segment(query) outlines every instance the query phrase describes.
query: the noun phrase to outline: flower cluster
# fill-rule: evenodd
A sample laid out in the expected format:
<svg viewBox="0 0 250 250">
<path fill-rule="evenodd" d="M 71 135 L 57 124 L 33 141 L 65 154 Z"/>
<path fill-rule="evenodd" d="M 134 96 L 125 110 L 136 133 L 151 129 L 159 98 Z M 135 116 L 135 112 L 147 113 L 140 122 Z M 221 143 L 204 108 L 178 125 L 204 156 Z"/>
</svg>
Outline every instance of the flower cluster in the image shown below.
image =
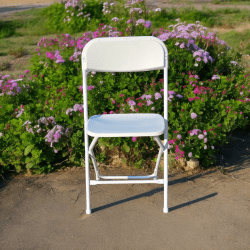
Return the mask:
<svg viewBox="0 0 250 250">
<path fill-rule="evenodd" d="M 1 80 L 0 81 L 0 96 L 3 96 L 4 94 L 9 95 L 13 95 L 13 96 L 23 91 L 22 88 L 27 89 L 31 88 L 30 87 L 29 85 L 24 85 L 23 83 L 21 88 L 18 84 L 19 81 L 23 81 L 23 79 L 15 79 L 17 80 L 10 79 L 6 79 L 11 76 L 9 75 L 5 75 L 1 76 L 0 74 L 0 79 L 3 79 Z"/>
<path fill-rule="evenodd" d="M 169 96 L 168 99 L 169 102 L 172 102 L 172 100 L 174 97 L 175 94 L 177 98 L 178 96 L 179 100 L 181 98 L 183 98 L 183 96 L 179 94 L 176 95 L 176 93 L 173 91 L 168 91 Z M 163 92 L 163 89 L 162 90 Z"/>
<path fill-rule="evenodd" d="M 15 110 L 15 114 L 17 114 L 16 117 L 16 118 L 20 117 L 25 110 L 24 109 L 24 105 L 21 105 L 21 109 L 20 110 L 16 109 Z M 18 112 L 18 114 L 16 113 Z"/>
<path fill-rule="evenodd" d="M 74 15 L 78 17 L 83 15 L 83 14 L 82 10 L 87 6 L 85 2 L 84 4 L 83 1 L 79 0 L 62 0 L 62 3 L 65 3 L 65 8 L 67 11 L 65 12 L 69 13 L 67 17 L 63 19 L 63 22 L 69 22 L 71 21 L 71 17 L 75 16 Z M 83 16 L 85 17 L 83 18 L 88 17 L 88 22 L 90 19 L 90 15 L 89 13 Z"/>
<path fill-rule="evenodd" d="M 53 128 L 53 129 L 47 131 L 47 135 L 45 137 L 45 142 L 50 142 L 50 147 L 53 147 L 53 143 L 58 143 L 60 138 L 61 138 L 64 133 L 64 129 L 65 130 L 62 126 L 58 125 L 55 125 Z"/>
<path fill-rule="evenodd" d="M 18 80 L 15 80 L 9 79 L 6 85 L 3 84 L 3 80 L 0 80 L 0 85 L 1 91 L 2 93 L 0 95 L 4 95 L 5 94 L 10 95 L 14 95 L 17 94 L 13 91 L 16 90 L 17 93 L 21 92 L 21 88 L 18 85 L 16 81 Z M 21 80 L 23 79 L 18 79 Z"/>
<path fill-rule="evenodd" d="M 50 147 L 54 147 L 53 146 L 54 143 L 58 143 L 61 138 L 62 138 L 62 142 L 63 140 L 62 136 L 70 137 L 69 136 L 69 129 L 65 129 L 63 126 L 57 125 L 57 124 L 54 117 L 52 116 L 48 117 L 43 117 L 37 120 L 38 125 L 29 128 L 29 125 L 32 124 L 28 119 L 22 126 L 25 126 L 26 124 L 26 131 L 33 134 L 38 133 L 44 132 L 46 133 L 45 138 L 45 142 L 49 142 L 50 143 Z M 48 127 L 50 124 L 53 128 L 52 129 L 48 129 Z M 58 151 L 59 150 L 54 148 L 54 152 L 57 153 Z M 45 125 L 46 127 L 43 126 Z M 33 130 L 36 129 L 35 131 Z"/>
<path fill-rule="evenodd" d="M 54 55 L 52 52 L 46 52 L 46 56 L 52 60 L 57 60 L 54 62 L 59 63 L 64 63 L 65 61 L 60 54 L 61 53 L 57 50 L 56 50 Z"/>
<path fill-rule="evenodd" d="M 75 104 L 73 108 L 69 108 L 66 110 L 66 114 L 68 115 L 72 115 L 72 111 L 76 112 L 79 111 L 81 113 L 83 113 L 83 108 L 84 108 L 82 104 Z"/>
<path fill-rule="evenodd" d="M 179 147 L 184 148 L 185 146 L 184 141 L 182 141 L 181 142 L 182 136 L 181 134 L 177 134 L 176 139 L 169 140 L 168 143 L 168 149 L 172 149 L 174 145 L 177 141 L 178 138 L 179 141 L 180 139 L 180 143 L 178 146 L 176 143 L 175 148 L 175 155 L 177 161 L 179 158 L 183 158 L 185 155 L 184 151 L 181 151 Z M 206 150 L 208 149 L 208 145 L 206 144 L 208 141 L 207 137 L 206 137 L 208 134 L 206 130 L 201 131 L 200 129 L 194 129 L 190 131 L 188 131 L 188 136 L 189 134 L 192 138 L 193 137 L 196 135 L 199 140 L 203 140 L 205 145 L 204 144 L 204 149 Z M 190 159 L 193 155 L 193 153 L 189 151 L 188 156 Z M 215 146 L 211 145 L 211 149 L 214 149 L 214 147 Z M 214 129 L 209 129 L 209 131 L 213 131 L 215 129 L 213 128 Z M 174 131 L 174 133 L 178 133 L 178 131 Z M 217 135 L 215 132 L 214 135 Z M 221 124 L 217 125 L 220 126 Z"/>
<path fill-rule="evenodd" d="M 205 44 L 206 42 L 206 47 L 207 47 L 211 44 L 217 41 L 217 44 L 222 44 L 226 45 L 225 41 L 220 40 L 216 37 L 214 33 L 208 32 L 207 36 L 204 32 L 208 29 L 207 28 L 201 25 L 199 21 L 196 22 L 196 24 L 191 24 L 185 25 L 185 22 L 180 22 L 180 19 L 176 19 L 177 23 L 176 25 L 170 25 L 169 28 L 172 28 L 172 31 L 167 30 L 163 31 L 160 31 L 161 35 L 157 36 L 160 40 L 165 41 L 169 39 L 175 39 L 173 38 L 183 39 L 183 42 L 176 42 L 175 45 L 180 47 L 182 49 L 186 48 L 187 50 L 191 50 L 196 61 L 195 66 L 199 66 L 198 65 L 199 62 L 203 62 L 207 65 L 208 61 L 213 62 L 213 58 L 210 56 L 209 52 L 205 51 L 198 46 L 198 45 L 194 42 L 198 40 L 200 41 L 204 41 Z M 154 35 L 158 33 L 156 30 L 153 34 Z"/>
</svg>

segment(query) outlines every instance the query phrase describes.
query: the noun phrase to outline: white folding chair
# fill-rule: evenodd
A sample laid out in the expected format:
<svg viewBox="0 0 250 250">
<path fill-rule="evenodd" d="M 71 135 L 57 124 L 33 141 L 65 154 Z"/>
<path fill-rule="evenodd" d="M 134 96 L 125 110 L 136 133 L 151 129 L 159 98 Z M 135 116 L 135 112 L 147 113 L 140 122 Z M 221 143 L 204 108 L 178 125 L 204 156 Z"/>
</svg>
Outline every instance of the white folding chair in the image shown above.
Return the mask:
<svg viewBox="0 0 250 250">
<path fill-rule="evenodd" d="M 88 42 L 85 46 L 82 52 L 83 93 L 84 113 L 85 154 L 86 192 L 86 214 L 91 214 L 90 197 L 90 185 L 105 184 L 136 184 L 145 183 L 164 184 L 164 203 L 163 212 L 168 214 L 168 200 L 167 202 L 168 191 L 168 112 L 168 52 L 164 43 L 158 38 L 151 36 L 135 36 L 133 37 L 110 37 L 96 38 Z M 159 114 L 148 113 L 116 114 L 95 115 L 89 118 L 88 117 L 87 84 L 87 71 L 104 72 L 132 72 L 157 70 L 164 69 L 164 118 Z M 108 176 L 100 175 L 98 169 L 93 149 L 95 145 L 100 137 L 147 137 L 152 136 L 158 144 L 160 148 L 154 172 L 150 175 L 142 176 Z M 163 150 L 164 152 L 164 179 L 158 179 L 158 170 Z M 89 169 L 89 155 L 91 156 L 96 174 L 96 180 L 90 180 Z M 164 147 L 158 136 L 164 134 Z M 88 135 L 94 137 L 90 147 Z"/>
</svg>

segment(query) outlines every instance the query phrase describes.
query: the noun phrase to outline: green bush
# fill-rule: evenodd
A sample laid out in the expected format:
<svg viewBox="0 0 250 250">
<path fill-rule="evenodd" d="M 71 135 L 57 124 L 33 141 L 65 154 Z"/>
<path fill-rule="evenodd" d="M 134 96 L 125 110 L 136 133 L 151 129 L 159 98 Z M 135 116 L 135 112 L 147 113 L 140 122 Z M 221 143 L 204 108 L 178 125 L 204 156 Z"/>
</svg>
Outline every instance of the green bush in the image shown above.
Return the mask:
<svg viewBox="0 0 250 250">
<path fill-rule="evenodd" d="M 244 73 L 244 68 L 239 65 L 241 56 L 228 47 L 225 42 L 220 40 L 212 33 L 208 32 L 199 22 L 188 24 L 182 23 L 179 19 L 166 30 L 162 28 L 154 29 L 151 20 L 160 15 L 161 9 L 146 13 L 144 2 L 139 2 L 133 5 L 137 12 L 133 12 L 128 16 L 129 8 L 117 8 L 128 12 L 114 15 L 112 11 L 105 13 L 105 18 L 109 19 L 110 25 L 100 24 L 96 30 L 85 32 L 83 36 L 76 39 L 67 34 L 58 35 L 55 39 L 48 39 L 44 37 L 38 44 L 37 54 L 32 59 L 32 67 L 16 80 L 9 79 L 10 76 L 2 76 L 0 83 L 0 147 L 2 151 L 0 161 L 0 172 L 11 170 L 18 172 L 28 169 L 36 173 L 46 173 L 54 170 L 57 164 L 62 162 L 75 164 L 84 166 L 84 130 L 82 84 L 82 74 L 80 58 L 81 52 L 87 42 L 96 37 L 127 36 L 156 36 L 164 42 L 169 52 L 169 77 L 168 92 L 169 108 L 168 113 L 169 151 L 175 154 L 176 160 L 184 156 L 188 161 L 192 157 L 199 159 L 202 165 L 206 167 L 215 163 L 214 156 L 218 146 L 226 142 L 226 134 L 238 127 L 243 128 L 248 125 L 249 107 L 249 75 Z M 163 70 L 156 71 L 127 73 L 88 72 L 88 81 L 89 117 L 96 114 L 129 113 L 158 113 L 163 115 Z M 126 161 L 135 163 L 135 166 L 140 167 L 146 163 L 147 159 L 155 159 L 159 147 L 152 138 L 145 137 L 135 138 L 100 138 L 96 147 L 96 160 L 105 162 L 107 156 L 99 150 L 101 146 L 112 148 L 116 146 L 125 153 Z M 163 140 L 163 135 L 159 137 Z"/>
<path fill-rule="evenodd" d="M 4 21 L 0 20 L 0 39 L 3 38 L 11 37 L 12 36 L 16 34 L 16 29 L 20 27 L 20 23 L 16 20 L 12 21 Z"/>
</svg>

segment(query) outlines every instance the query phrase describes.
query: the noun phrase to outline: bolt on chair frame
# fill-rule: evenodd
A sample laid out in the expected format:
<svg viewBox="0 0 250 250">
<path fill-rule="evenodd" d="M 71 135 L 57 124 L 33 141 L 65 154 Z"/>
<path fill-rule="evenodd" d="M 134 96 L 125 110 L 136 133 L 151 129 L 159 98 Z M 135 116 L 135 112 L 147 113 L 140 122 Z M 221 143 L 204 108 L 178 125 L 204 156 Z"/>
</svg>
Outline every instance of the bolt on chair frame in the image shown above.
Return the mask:
<svg viewBox="0 0 250 250">
<path fill-rule="evenodd" d="M 90 185 L 105 184 L 140 184 L 145 183 L 160 184 L 164 184 L 164 203 L 163 212 L 168 214 L 168 52 L 164 43 L 158 38 L 151 36 L 135 36 L 133 37 L 106 37 L 93 39 L 86 44 L 82 52 L 81 63 L 82 61 L 83 91 L 84 115 L 85 158 L 86 195 L 86 214 L 91 214 L 90 197 Z M 88 115 L 87 86 L 87 71 L 106 72 L 134 72 L 155 70 L 164 69 L 164 118 L 160 115 L 155 114 L 155 116 L 151 113 L 147 114 L 111 114 L 92 116 L 89 120 Z M 144 176 L 108 176 L 100 175 L 98 169 L 93 149 L 100 137 L 132 137 L 135 136 L 152 136 L 160 147 L 155 169 L 153 174 Z M 157 117 L 162 119 L 163 129 L 156 135 L 149 132 L 132 134 L 121 133 L 115 134 L 109 131 L 98 134 L 91 132 L 89 126 L 91 118 L 113 117 L 119 115 L 125 118 L 130 117 L 136 118 L 142 117 L 147 115 Z M 164 179 L 158 179 L 158 171 L 161 157 L 164 151 Z M 89 169 L 89 156 L 91 156 L 96 176 L 96 180 L 90 180 Z M 164 133 L 164 146 L 158 136 Z M 95 137 L 89 147 L 89 135 Z"/>
</svg>

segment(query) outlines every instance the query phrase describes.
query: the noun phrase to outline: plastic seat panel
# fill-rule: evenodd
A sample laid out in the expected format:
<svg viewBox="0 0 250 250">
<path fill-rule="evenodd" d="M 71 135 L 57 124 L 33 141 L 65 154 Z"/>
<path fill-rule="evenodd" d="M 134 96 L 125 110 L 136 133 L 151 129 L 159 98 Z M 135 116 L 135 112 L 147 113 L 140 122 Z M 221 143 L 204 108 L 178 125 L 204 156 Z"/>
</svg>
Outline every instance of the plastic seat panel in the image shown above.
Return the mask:
<svg viewBox="0 0 250 250">
<path fill-rule="evenodd" d="M 96 115 L 91 117 L 88 121 L 88 129 L 87 131 L 88 135 L 95 137 L 128 137 L 151 136 L 157 136 L 163 134 L 165 129 L 165 125 L 164 118 L 160 114 L 146 113 L 140 113 L 136 114 L 114 114 Z"/>
</svg>

